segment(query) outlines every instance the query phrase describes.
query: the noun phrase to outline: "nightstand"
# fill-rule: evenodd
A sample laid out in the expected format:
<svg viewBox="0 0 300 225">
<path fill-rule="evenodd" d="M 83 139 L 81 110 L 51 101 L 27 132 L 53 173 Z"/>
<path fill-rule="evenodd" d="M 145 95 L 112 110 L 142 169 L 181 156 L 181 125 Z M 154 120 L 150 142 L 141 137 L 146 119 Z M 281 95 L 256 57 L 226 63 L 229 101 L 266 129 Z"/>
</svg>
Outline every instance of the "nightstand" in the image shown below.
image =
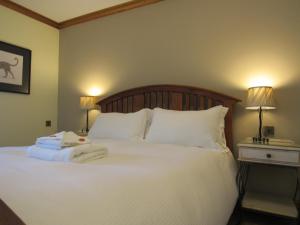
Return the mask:
<svg viewBox="0 0 300 225">
<path fill-rule="evenodd" d="M 297 172 L 300 165 L 300 146 L 291 141 L 286 140 L 272 139 L 267 143 L 262 144 L 260 143 L 253 143 L 252 139 L 248 138 L 243 142 L 238 145 L 238 160 L 240 164 L 237 176 L 237 182 L 239 187 L 241 199 L 241 205 L 242 209 L 273 215 L 281 217 L 285 217 L 296 223 L 298 219 L 298 211 L 293 198 L 278 196 L 271 194 L 255 192 L 246 190 L 249 168 L 256 164 L 261 164 L 279 167 L 288 167 L 295 170 L 296 186 L 294 192 L 296 197 L 298 182 L 298 177 Z"/>
</svg>

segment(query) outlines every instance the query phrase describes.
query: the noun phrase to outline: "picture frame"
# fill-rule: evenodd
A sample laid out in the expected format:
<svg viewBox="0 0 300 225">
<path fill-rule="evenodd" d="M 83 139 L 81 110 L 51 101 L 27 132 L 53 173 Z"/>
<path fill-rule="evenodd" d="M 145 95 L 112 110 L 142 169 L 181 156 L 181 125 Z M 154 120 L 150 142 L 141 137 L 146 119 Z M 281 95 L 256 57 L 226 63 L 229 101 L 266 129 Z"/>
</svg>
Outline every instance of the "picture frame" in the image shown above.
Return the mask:
<svg viewBox="0 0 300 225">
<path fill-rule="evenodd" d="M 1 41 L 0 42 L 0 92 L 9 92 L 25 94 L 30 94 L 30 87 L 31 65 L 31 50 L 17 46 Z"/>
</svg>

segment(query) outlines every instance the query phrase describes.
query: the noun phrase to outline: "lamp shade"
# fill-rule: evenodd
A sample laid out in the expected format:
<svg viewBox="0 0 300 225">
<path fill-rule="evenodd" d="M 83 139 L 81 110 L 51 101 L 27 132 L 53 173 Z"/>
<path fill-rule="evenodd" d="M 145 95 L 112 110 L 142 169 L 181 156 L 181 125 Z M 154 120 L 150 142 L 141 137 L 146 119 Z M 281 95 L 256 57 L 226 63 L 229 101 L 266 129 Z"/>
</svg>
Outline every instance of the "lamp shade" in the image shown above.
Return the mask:
<svg viewBox="0 0 300 225">
<path fill-rule="evenodd" d="M 94 109 L 95 107 L 95 97 L 93 96 L 82 96 L 84 97 L 80 97 L 80 107 L 83 109 L 89 110 L 90 109 Z"/>
<path fill-rule="evenodd" d="M 252 87 L 248 89 L 248 93 L 246 109 L 251 109 L 256 110 L 260 108 L 266 110 L 270 109 L 274 109 L 276 108 L 273 94 L 273 88 L 268 86 L 264 86 L 262 87 Z"/>
</svg>

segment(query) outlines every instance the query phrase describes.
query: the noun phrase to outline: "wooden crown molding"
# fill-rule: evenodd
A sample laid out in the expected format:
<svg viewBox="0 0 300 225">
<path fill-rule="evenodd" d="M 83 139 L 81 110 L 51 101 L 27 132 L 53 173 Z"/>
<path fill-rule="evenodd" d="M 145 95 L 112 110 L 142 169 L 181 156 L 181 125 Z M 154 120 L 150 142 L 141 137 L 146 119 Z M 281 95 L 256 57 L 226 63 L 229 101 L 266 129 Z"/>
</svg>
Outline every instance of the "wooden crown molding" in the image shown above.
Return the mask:
<svg viewBox="0 0 300 225">
<path fill-rule="evenodd" d="M 25 15 L 58 29 L 62 29 L 71 26 L 81 23 L 87 22 L 96 19 L 107 16 L 122 12 L 136 8 L 159 2 L 164 0 L 134 0 L 127 2 L 114 6 L 97 11 L 73 18 L 59 23 L 31 10 L 20 5 L 10 0 L 0 0 L 0 5 L 4 6 Z"/>
<path fill-rule="evenodd" d="M 77 24 L 93 20 L 99 18 L 103 17 L 122 12 L 136 8 L 144 6 L 162 1 L 163 0 L 132 0 L 134 1 L 127 2 L 114 6 L 107 8 L 94 12 L 81 16 L 68 20 L 64 21 L 59 24 L 60 28 L 63 28 L 71 26 Z"/>
<path fill-rule="evenodd" d="M 1 5 L 16 11 L 27 16 L 51 26 L 57 28 L 59 28 L 59 23 L 48 18 L 42 15 L 31 10 L 20 5 L 9 0 L 0 0 L 0 5 Z"/>
</svg>

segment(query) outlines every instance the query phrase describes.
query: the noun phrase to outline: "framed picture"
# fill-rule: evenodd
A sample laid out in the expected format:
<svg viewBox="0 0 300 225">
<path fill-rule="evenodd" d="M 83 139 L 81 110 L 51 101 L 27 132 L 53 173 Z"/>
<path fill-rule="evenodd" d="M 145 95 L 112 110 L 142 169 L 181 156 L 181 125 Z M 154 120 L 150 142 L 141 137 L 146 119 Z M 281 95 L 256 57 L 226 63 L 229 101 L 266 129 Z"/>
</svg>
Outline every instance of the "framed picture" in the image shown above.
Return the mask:
<svg viewBox="0 0 300 225">
<path fill-rule="evenodd" d="M 30 94 L 30 84 L 31 62 L 31 50 L 20 47 L 0 41 L 0 91 L 8 92 L 12 92 L 26 94 Z"/>
</svg>

